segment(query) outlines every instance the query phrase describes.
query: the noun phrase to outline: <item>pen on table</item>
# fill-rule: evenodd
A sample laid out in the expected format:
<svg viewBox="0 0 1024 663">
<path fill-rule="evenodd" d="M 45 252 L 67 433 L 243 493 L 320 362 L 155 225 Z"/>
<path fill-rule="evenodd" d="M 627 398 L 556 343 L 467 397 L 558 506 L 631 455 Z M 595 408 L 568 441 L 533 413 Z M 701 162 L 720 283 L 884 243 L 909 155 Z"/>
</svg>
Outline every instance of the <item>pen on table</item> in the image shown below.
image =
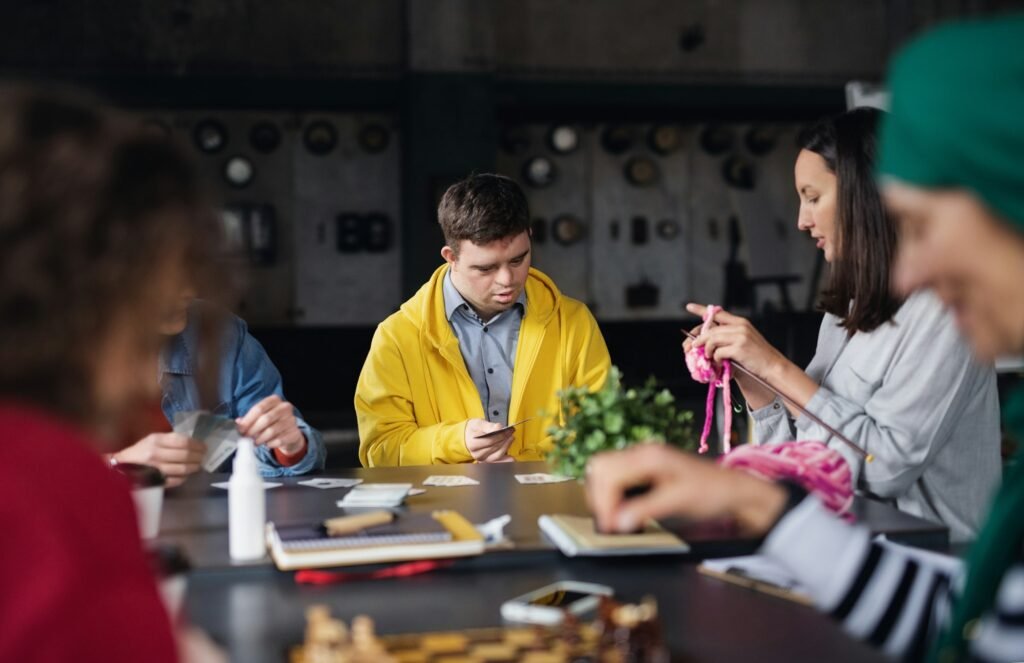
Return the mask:
<svg viewBox="0 0 1024 663">
<path fill-rule="evenodd" d="M 381 510 L 362 514 L 336 517 L 324 521 L 323 526 L 330 536 L 343 536 L 356 533 L 368 528 L 389 523 L 395 519 L 395 515 L 392 511 Z"/>
<path fill-rule="evenodd" d="M 865 462 L 872 462 L 874 457 L 824 421 L 778 389 L 736 361 L 731 361 L 732 366 L 749 377 L 762 387 L 773 393 L 809 419 L 823 428 L 850 448 L 865 458 Z M 680 329 L 684 334 L 692 340 L 696 340 L 697 336 L 688 330 Z"/>
</svg>

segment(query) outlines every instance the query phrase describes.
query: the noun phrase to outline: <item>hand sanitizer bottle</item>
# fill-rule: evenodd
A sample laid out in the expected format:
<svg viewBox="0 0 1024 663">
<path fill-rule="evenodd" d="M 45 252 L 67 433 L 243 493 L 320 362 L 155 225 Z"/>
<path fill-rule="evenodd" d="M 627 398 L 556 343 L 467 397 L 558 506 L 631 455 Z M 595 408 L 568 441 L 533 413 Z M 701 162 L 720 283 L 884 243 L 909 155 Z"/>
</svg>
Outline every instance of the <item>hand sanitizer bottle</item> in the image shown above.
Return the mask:
<svg viewBox="0 0 1024 663">
<path fill-rule="evenodd" d="M 242 438 L 235 452 L 232 474 L 229 481 L 228 495 L 229 507 L 229 551 L 232 559 L 242 561 L 258 560 L 265 556 L 265 494 L 262 479 L 258 471 L 253 442 L 251 438 Z"/>
</svg>

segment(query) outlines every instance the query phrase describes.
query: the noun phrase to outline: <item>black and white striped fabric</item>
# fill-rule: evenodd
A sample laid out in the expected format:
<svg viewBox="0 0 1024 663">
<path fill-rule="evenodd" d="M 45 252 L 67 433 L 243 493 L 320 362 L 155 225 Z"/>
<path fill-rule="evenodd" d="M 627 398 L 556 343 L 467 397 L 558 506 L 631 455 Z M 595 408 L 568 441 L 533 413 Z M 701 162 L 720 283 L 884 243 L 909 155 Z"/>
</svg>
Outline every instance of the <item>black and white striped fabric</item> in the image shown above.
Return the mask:
<svg viewBox="0 0 1024 663">
<path fill-rule="evenodd" d="M 811 595 L 818 607 L 840 621 L 847 632 L 879 648 L 891 657 L 912 661 L 923 660 L 942 626 L 948 620 L 950 606 L 963 582 L 963 568 L 959 562 L 928 553 L 871 540 L 867 528 L 848 525 L 830 513 L 814 497 L 808 497 L 781 519 L 766 539 L 762 552 L 788 570 Z M 979 661 L 1024 661 L 1024 564 L 1017 564 L 1004 578 L 997 597 L 996 608 L 970 627 L 970 652 Z"/>
</svg>

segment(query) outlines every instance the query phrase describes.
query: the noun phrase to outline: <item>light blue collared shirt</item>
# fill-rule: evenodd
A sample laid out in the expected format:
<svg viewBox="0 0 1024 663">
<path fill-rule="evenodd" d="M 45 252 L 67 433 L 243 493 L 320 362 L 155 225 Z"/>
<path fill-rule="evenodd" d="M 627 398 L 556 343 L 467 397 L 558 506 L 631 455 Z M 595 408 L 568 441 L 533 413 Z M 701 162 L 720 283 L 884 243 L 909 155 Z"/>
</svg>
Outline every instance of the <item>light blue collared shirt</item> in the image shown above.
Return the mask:
<svg viewBox="0 0 1024 663">
<path fill-rule="evenodd" d="M 511 308 L 497 315 L 485 323 L 459 293 L 452 282 L 450 272 L 445 275 L 443 282 L 443 294 L 447 318 L 457 339 L 464 362 L 480 396 L 486 419 L 493 423 L 508 424 L 513 370 L 521 322 L 525 313 L 526 299 L 525 289 Z"/>
</svg>

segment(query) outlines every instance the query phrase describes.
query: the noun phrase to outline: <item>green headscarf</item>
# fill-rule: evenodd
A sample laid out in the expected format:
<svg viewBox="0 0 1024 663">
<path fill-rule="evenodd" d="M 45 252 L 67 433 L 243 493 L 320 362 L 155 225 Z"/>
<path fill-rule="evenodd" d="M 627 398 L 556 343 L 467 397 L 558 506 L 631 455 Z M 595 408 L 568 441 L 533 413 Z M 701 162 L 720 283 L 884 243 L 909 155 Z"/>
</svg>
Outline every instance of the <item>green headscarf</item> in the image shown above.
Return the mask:
<svg viewBox="0 0 1024 663">
<path fill-rule="evenodd" d="M 1024 229 L 1024 13 L 993 20 L 979 20 L 950 24 L 934 30 L 912 42 L 896 56 L 889 68 L 888 85 L 891 92 L 891 109 L 882 126 L 878 173 L 924 187 L 951 187 L 971 190 L 993 210 L 1010 222 Z"/>
<path fill-rule="evenodd" d="M 889 71 L 889 86 L 892 96 L 891 110 L 882 127 L 878 174 L 926 188 L 957 188 L 970 190 L 1000 216 L 1024 232 L 1024 14 L 995 19 L 956 23 L 931 31 L 905 48 L 895 59 Z M 1020 558 L 1024 536 L 1024 451 L 1020 452 L 1009 467 L 983 527 L 968 556 L 965 588 L 953 607 L 951 620 L 931 651 L 931 660 L 954 661 L 966 657 L 966 642 L 974 635 L 977 619 L 992 606 L 1005 571 Z M 1024 390 L 1013 394 L 1004 411 L 1004 422 L 1020 439 L 1024 439 Z"/>
</svg>

